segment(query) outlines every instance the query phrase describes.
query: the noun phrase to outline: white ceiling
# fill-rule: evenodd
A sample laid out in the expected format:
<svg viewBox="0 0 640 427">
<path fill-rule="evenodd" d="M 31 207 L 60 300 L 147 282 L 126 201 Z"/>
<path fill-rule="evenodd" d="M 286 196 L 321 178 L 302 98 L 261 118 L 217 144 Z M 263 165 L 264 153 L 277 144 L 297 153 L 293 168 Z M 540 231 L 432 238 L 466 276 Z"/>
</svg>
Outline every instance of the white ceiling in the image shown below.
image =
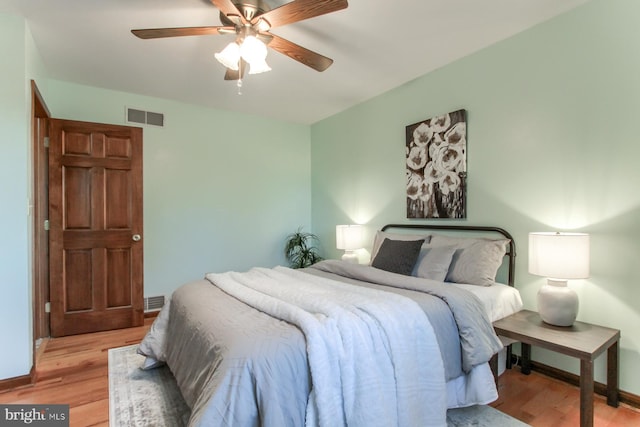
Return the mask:
<svg viewBox="0 0 640 427">
<path fill-rule="evenodd" d="M 246 76 L 240 96 L 234 82 L 223 80 L 225 70 L 212 55 L 233 40 L 233 36 L 207 36 L 141 40 L 131 34 L 130 29 L 147 28 L 220 25 L 218 10 L 207 0 L 0 0 L 0 11 L 22 14 L 26 18 L 49 75 L 54 78 L 93 86 L 175 100 L 305 124 L 310 124 L 339 112 L 586 2 L 582 0 L 351 0 L 347 9 L 274 29 L 273 33 L 333 59 L 335 64 L 321 74 L 271 49 L 267 60 L 273 71 L 263 74 Z M 265 0 L 272 5 L 283 4 L 286 0 Z"/>
</svg>

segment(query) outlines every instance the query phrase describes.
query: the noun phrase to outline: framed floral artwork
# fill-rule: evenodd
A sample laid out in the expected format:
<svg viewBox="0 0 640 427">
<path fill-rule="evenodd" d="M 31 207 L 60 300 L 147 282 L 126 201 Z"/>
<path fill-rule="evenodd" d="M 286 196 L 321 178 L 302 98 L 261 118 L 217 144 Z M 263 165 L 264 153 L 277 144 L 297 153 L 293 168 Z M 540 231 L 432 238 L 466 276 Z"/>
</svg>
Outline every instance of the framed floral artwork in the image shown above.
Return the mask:
<svg viewBox="0 0 640 427">
<path fill-rule="evenodd" d="M 406 126 L 406 164 L 407 218 L 466 218 L 466 110 L 459 110 Z"/>
</svg>

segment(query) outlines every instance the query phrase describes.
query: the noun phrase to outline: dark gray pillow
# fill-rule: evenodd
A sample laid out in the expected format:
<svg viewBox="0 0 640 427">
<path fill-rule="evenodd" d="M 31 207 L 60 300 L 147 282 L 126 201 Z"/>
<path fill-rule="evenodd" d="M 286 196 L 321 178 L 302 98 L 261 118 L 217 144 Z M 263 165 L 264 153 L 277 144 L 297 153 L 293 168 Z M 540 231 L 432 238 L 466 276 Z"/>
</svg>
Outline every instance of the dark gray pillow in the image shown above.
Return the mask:
<svg viewBox="0 0 640 427">
<path fill-rule="evenodd" d="M 424 240 L 407 241 L 397 240 L 392 240 L 385 238 L 378 251 L 371 265 L 374 267 L 391 272 L 410 276 L 418 258 L 419 253 Z"/>
</svg>

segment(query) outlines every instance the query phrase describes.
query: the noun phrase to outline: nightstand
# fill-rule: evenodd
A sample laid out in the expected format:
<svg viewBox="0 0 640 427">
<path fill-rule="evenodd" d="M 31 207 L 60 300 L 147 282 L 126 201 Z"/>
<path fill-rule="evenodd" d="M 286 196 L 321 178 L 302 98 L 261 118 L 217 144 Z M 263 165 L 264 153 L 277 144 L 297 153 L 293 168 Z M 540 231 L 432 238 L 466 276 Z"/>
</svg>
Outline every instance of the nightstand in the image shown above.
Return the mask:
<svg viewBox="0 0 640 427">
<path fill-rule="evenodd" d="M 619 330 L 594 325 L 577 321 L 570 327 L 558 327 L 544 323 L 536 312 L 525 310 L 519 312 L 493 323 L 494 329 L 498 335 L 513 339 L 522 342 L 522 374 L 530 374 L 530 365 L 531 345 L 533 345 L 580 359 L 580 427 L 593 427 L 593 394 L 594 390 L 593 361 L 607 349 L 607 405 L 614 407 L 618 407 L 618 381 L 619 377 L 618 368 L 618 350 L 620 335 Z"/>
</svg>

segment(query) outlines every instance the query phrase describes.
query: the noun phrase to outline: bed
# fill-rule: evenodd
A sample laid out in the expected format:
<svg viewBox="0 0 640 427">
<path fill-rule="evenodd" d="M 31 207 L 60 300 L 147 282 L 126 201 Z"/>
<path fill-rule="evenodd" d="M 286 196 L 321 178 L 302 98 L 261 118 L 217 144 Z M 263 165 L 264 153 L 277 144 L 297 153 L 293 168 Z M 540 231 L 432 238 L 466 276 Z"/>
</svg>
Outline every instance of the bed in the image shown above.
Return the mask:
<svg viewBox="0 0 640 427">
<path fill-rule="evenodd" d="M 192 411 L 189 425 L 196 426 L 422 426 L 446 426 L 446 409 L 488 403 L 498 398 L 493 375 L 488 362 L 503 346 L 490 324 L 523 308 L 520 296 L 513 286 L 515 243 L 507 231 L 493 227 L 401 225 L 389 224 L 377 232 L 373 243 L 371 266 L 328 260 L 303 270 L 255 268 L 247 272 L 208 273 L 203 279 L 178 287 L 155 321 L 137 351 L 146 356 L 144 370 L 166 363 L 174 375 L 181 392 Z"/>
</svg>

